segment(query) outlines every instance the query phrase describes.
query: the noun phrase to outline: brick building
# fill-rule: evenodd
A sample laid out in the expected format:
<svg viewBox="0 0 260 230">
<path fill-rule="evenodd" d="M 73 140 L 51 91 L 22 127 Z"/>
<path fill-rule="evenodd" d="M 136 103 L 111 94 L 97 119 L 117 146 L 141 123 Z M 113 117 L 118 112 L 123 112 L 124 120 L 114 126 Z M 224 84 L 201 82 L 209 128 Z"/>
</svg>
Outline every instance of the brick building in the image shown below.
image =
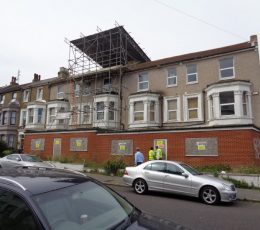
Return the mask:
<svg viewBox="0 0 260 230">
<path fill-rule="evenodd" d="M 131 165 L 133 161 L 133 154 L 137 146 L 144 152 L 146 159 L 151 146 L 159 145 L 163 150 L 165 159 L 172 160 L 184 161 L 193 165 L 204 165 L 227 164 L 232 166 L 247 165 L 260 165 L 260 105 L 259 101 L 260 79 L 259 53 L 256 35 L 251 36 L 249 41 L 229 46 L 152 61 L 146 55 L 122 26 L 72 41 L 69 47 L 79 54 L 69 58 L 69 69 L 61 68 L 57 77 L 45 82 L 49 94 L 43 107 L 45 116 L 45 122 L 41 127 L 34 125 L 27 125 L 29 117 L 27 116 L 25 131 L 24 151 L 39 154 L 43 157 L 55 158 L 66 156 L 82 159 L 92 162 L 101 163 L 115 155 L 123 156 L 124 160 Z M 27 104 L 27 114 L 29 108 Z"/>
</svg>

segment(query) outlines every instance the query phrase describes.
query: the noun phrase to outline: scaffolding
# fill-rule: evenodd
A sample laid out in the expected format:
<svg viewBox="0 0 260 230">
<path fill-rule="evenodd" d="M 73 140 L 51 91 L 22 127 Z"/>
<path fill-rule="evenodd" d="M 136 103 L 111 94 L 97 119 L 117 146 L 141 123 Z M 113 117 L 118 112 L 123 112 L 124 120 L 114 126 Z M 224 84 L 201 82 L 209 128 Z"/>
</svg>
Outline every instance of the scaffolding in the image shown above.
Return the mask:
<svg viewBox="0 0 260 230">
<path fill-rule="evenodd" d="M 108 94 L 118 94 L 121 102 L 122 86 L 122 75 L 125 67 L 130 63 L 137 63 L 150 61 L 149 57 L 144 52 L 124 28 L 116 23 L 115 28 L 104 31 L 97 27 L 97 33 L 87 36 L 81 34 L 80 38 L 71 41 L 65 40 L 69 46 L 69 52 L 68 69 L 70 77 L 69 79 L 70 83 L 70 100 L 72 111 L 72 125 L 75 125 L 77 120 L 77 114 L 83 112 L 76 109 L 76 101 L 75 82 L 81 82 L 82 85 L 84 80 L 95 80 L 95 86 L 91 93 L 92 96 L 103 93 Z M 97 88 L 97 78 L 108 78 L 109 83 L 113 77 L 119 77 L 119 88 L 113 88 L 112 84 L 107 84 L 107 87 Z M 82 91 L 80 95 L 82 98 Z M 120 105 L 118 109 L 120 109 Z"/>
</svg>

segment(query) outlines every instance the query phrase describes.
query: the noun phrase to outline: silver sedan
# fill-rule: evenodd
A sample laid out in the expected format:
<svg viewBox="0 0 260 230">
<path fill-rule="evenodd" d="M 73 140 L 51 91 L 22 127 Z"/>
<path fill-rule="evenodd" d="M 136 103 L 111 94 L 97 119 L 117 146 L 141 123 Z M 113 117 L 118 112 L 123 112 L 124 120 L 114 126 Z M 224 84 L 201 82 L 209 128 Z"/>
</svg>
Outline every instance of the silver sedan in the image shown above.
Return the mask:
<svg viewBox="0 0 260 230">
<path fill-rule="evenodd" d="M 135 167 L 126 167 L 123 178 L 124 182 L 128 185 L 133 187 L 136 193 L 143 194 L 149 190 L 154 191 L 170 192 L 185 195 L 196 197 L 200 198 L 205 204 L 215 204 L 220 201 L 225 202 L 231 202 L 236 200 L 236 190 L 234 185 L 227 181 L 211 176 L 203 175 L 193 168 L 185 163 L 162 160 L 155 161 L 149 161 Z"/>
<path fill-rule="evenodd" d="M 32 167 L 30 166 L 39 167 L 45 167 L 52 168 L 56 167 L 52 164 L 51 163 L 42 161 L 39 157 L 35 155 L 25 154 L 11 154 L 1 158 L 0 159 L 0 166 L 3 167 L 8 167 L 23 166 L 27 166 Z"/>
</svg>

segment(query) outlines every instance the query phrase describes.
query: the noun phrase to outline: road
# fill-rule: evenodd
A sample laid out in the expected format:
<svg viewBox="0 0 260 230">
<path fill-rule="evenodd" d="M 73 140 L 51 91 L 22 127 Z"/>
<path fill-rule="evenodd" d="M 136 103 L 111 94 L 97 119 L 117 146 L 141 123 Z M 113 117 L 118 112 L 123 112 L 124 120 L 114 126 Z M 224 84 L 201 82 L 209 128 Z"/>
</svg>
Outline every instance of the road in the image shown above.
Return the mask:
<svg viewBox="0 0 260 230">
<path fill-rule="evenodd" d="M 170 194 L 151 192 L 146 195 L 136 195 L 131 187 L 109 186 L 113 189 L 125 197 L 136 206 L 142 210 L 158 216 L 173 220 L 175 222 L 194 230 L 246 230 L 260 230 L 260 203 L 247 202 L 243 201 L 237 201 L 232 204 L 222 204 L 215 206 L 205 205 L 196 199 Z"/>
</svg>

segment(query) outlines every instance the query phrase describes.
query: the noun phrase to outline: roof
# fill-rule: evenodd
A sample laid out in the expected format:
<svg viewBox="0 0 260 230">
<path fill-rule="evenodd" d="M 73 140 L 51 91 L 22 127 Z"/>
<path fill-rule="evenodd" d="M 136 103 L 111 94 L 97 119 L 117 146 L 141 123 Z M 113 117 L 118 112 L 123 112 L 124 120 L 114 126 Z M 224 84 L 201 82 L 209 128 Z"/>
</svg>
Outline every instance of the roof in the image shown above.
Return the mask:
<svg viewBox="0 0 260 230">
<path fill-rule="evenodd" d="M 143 70 L 151 68 L 159 67 L 182 62 L 195 61 L 201 59 L 215 56 L 220 55 L 228 54 L 229 53 L 251 49 L 253 48 L 254 49 L 257 45 L 258 44 L 251 45 L 251 43 L 249 42 L 243 42 L 245 43 L 241 43 L 233 45 L 202 51 L 175 56 L 167 58 L 157 60 L 139 64 L 129 65 L 129 69 L 130 71 Z"/>
<path fill-rule="evenodd" d="M 119 26 L 114 28 L 81 38 L 75 40 L 69 41 L 78 48 L 94 61 L 104 68 L 122 64 L 123 65 L 127 64 L 128 61 L 143 62 L 150 61 L 150 59 L 135 41 L 124 28 L 123 26 Z"/>
<path fill-rule="evenodd" d="M 17 167 L 15 168 L 0 168 L 0 184 L 3 183 L 7 184 L 12 185 L 23 190 L 28 190 L 34 195 L 66 187 L 73 185 L 82 183 L 91 180 L 82 174 L 82 175 L 75 172 L 60 169 L 50 168 L 23 167 Z"/>
</svg>

